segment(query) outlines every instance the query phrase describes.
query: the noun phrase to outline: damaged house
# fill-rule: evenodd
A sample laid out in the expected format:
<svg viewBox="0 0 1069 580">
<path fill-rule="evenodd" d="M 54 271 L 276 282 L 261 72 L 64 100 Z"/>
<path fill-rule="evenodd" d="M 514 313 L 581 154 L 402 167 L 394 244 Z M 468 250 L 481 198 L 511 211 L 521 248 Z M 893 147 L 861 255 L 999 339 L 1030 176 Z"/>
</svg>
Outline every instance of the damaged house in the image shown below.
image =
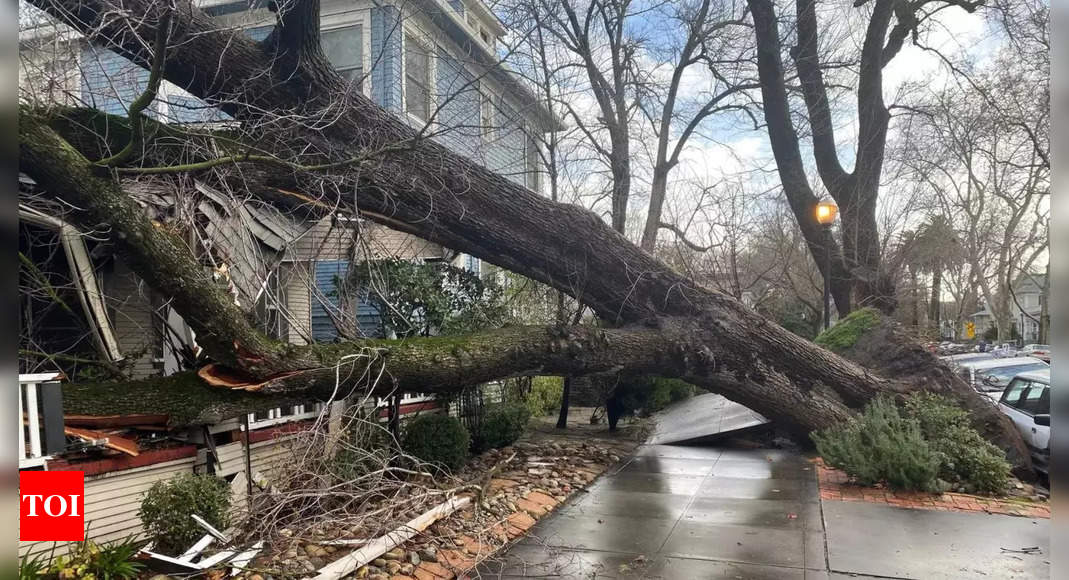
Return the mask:
<svg viewBox="0 0 1069 580">
<path fill-rule="evenodd" d="M 122 377 L 147 380 L 197 368 L 204 363 L 195 335 L 163 297 L 144 284 L 112 250 L 106 232 L 81 232 L 63 220 L 63 209 L 35 195 L 35 182 L 21 175 L 19 205 L 19 275 L 20 469 L 80 470 L 86 474 L 86 519 L 92 539 L 108 541 L 139 533 L 139 496 L 157 481 L 188 472 L 213 473 L 231 482 L 237 503 L 270 475 L 288 436 L 321 416 L 338 417 L 347 402 L 335 402 L 329 413 L 317 402 L 267 410 L 214 424 L 176 427 L 168 416 L 63 413 L 60 384 L 71 378 L 88 381 Z M 411 124 L 435 123 L 441 142 L 515 181 L 538 191 L 542 169 L 536 136 L 559 125 L 507 68 L 496 66 L 496 41 L 506 31 L 482 0 L 399 3 L 358 0 L 321 3 L 322 44 L 329 59 L 361 91 Z M 234 300 L 269 335 L 297 344 L 334 341 L 340 336 L 380 336 L 379 313 L 366 300 L 341 297 L 335 286 L 357 263 L 386 258 L 442 262 L 480 273 L 478 259 L 350 215 L 337 214 L 319 218 L 285 213 L 234 191 L 224 191 L 195 180 L 178 187 L 161 180 L 130 181 L 129 191 L 157 225 L 181 237 Z M 22 99 L 94 108 L 122 116 L 147 84 L 148 72 L 116 54 L 91 45 L 65 28 L 44 21 L 20 32 L 20 92 Z M 228 117 L 165 81 L 147 114 L 156 119 L 187 125 L 229 123 Z M 245 2 L 205 0 L 199 4 L 219 19 L 257 39 L 268 36 L 275 15 Z M 376 411 L 382 418 L 435 409 L 439 403 L 418 393 L 402 393 Z M 48 546 L 22 544 L 20 554 L 52 549 Z"/>
</svg>

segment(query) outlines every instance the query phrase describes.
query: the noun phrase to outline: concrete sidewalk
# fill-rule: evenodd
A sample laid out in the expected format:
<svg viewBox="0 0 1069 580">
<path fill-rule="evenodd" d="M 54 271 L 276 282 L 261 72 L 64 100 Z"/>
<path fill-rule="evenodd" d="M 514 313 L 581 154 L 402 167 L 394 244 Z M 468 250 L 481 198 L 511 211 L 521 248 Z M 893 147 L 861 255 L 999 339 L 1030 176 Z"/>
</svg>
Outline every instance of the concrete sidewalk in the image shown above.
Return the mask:
<svg viewBox="0 0 1069 580">
<path fill-rule="evenodd" d="M 503 555 L 480 566 L 480 577 L 739 579 L 818 579 L 867 577 L 923 579 L 962 578 L 1049 578 L 1049 521 L 1007 516 L 916 510 L 857 502 L 821 501 L 814 466 L 799 455 L 781 451 L 644 445 L 618 469 L 532 528 L 531 534 Z"/>
</svg>

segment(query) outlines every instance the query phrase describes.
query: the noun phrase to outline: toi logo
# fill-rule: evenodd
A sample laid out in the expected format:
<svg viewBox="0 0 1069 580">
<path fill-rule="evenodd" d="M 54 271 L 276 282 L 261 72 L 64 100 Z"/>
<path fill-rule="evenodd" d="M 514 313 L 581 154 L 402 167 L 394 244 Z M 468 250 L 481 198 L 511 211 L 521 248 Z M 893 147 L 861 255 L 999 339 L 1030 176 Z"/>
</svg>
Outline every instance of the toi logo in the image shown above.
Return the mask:
<svg viewBox="0 0 1069 580">
<path fill-rule="evenodd" d="M 84 473 L 79 471 L 23 471 L 19 473 L 20 483 L 20 527 L 19 540 L 24 541 L 84 541 Z"/>
</svg>

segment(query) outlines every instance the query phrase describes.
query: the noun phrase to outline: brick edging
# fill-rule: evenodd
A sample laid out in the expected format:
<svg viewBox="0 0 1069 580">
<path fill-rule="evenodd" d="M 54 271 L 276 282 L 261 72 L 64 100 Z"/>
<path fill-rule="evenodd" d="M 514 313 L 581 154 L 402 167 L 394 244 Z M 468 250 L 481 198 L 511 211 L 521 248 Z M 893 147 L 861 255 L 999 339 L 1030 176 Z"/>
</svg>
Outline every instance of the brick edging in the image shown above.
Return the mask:
<svg viewBox="0 0 1069 580">
<path fill-rule="evenodd" d="M 850 483 L 847 474 L 840 470 L 829 467 L 818 457 L 811 461 L 816 465 L 819 483 L 821 501 L 857 501 L 890 505 L 903 508 L 963 512 L 974 512 L 1049 519 L 1051 515 L 1049 504 L 1037 504 L 1031 502 L 1008 500 L 955 492 L 937 493 L 897 491 L 882 488 L 868 487 Z"/>
</svg>

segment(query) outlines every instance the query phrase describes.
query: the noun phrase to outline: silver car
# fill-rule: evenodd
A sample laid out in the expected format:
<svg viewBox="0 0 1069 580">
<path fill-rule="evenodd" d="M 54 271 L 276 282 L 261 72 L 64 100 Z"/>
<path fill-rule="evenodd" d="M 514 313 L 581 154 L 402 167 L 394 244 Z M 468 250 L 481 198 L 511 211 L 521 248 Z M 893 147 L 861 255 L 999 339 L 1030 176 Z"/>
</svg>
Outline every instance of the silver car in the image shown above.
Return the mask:
<svg viewBox="0 0 1069 580">
<path fill-rule="evenodd" d="M 1011 418 L 1031 452 L 1037 470 L 1046 473 L 1050 455 L 1050 373 L 1049 369 L 1023 373 L 1016 376 L 1011 380 L 998 402 L 999 409 Z"/>
<path fill-rule="evenodd" d="M 951 364 L 957 368 L 961 376 L 975 389 L 993 401 L 997 401 L 1011 379 L 1019 374 L 1034 371 L 1049 370 L 1049 365 L 1041 360 L 1029 357 L 1015 357 L 1011 358 L 994 358 L 951 361 Z"/>
</svg>

